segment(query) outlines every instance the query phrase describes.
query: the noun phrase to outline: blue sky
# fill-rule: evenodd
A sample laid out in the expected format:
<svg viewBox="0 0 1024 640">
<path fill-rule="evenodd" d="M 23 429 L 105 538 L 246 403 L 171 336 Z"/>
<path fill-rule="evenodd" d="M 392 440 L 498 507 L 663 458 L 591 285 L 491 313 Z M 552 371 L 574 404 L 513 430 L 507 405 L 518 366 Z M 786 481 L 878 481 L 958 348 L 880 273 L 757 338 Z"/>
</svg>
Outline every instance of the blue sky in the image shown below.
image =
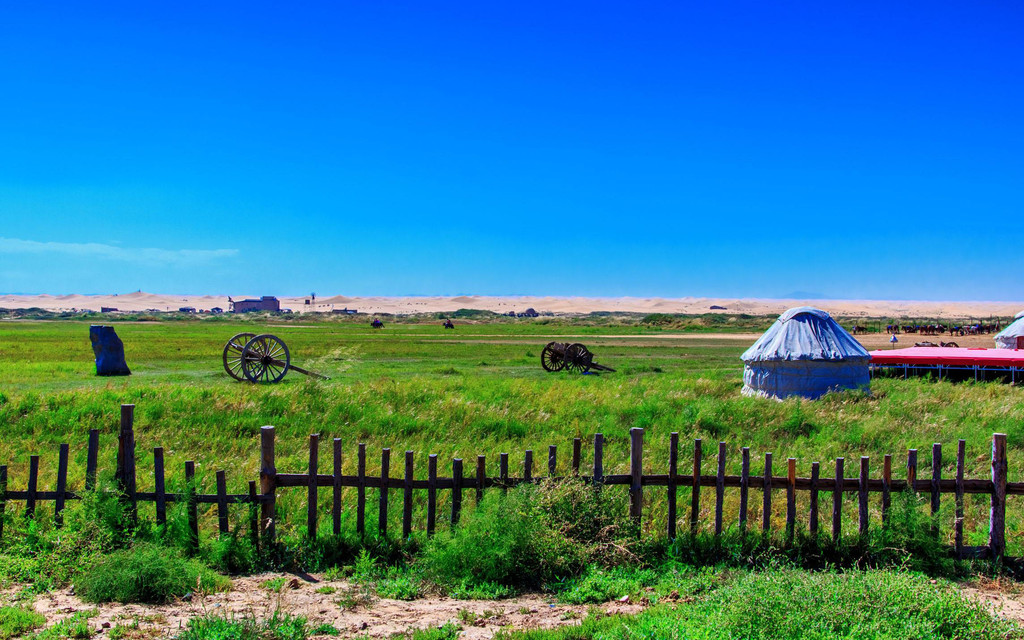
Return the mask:
<svg viewBox="0 0 1024 640">
<path fill-rule="evenodd" d="M 19 3 L 6 7 L 0 32 L 0 292 L 55 293 L 159 292 L 354 295 L 507 294 L 778 297 L 799 291 L 841 298 L 1024 300 L 1024 37 L 1024 11 L 1018 3 L 754 2 L 699 3 L 432 3 L 391 1 L 290 6 L 255 3 L 105 3 L 101 6 Z"/>
</svg>

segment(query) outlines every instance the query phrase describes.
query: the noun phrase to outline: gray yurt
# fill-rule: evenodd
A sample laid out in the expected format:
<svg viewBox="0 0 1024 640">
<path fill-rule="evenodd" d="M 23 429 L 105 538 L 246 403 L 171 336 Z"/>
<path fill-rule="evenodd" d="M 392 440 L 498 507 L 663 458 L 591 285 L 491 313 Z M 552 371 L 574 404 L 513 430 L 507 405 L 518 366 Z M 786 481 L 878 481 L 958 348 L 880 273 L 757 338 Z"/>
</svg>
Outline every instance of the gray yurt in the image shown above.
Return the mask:
<svg viewBox="0 0 1024 640">
<path fill-rule="evenodd" d="M 787 310 L 741 357 L 745 364 L 743 395 L 783 398 L 794 396 L 816 399 L 830 391 L 869 387 L 870 354 L 826 312 L 812 307 L 799 307 Z"/>
<path fill-rule="evenodd" d="M 1009 325 L 1002 331 L 995 336 L 996 348 L 1007 349 L 1024 349 L 1024 311 L 1022 311 L 1015 316 L 1015 321 Z"/>
</svg>

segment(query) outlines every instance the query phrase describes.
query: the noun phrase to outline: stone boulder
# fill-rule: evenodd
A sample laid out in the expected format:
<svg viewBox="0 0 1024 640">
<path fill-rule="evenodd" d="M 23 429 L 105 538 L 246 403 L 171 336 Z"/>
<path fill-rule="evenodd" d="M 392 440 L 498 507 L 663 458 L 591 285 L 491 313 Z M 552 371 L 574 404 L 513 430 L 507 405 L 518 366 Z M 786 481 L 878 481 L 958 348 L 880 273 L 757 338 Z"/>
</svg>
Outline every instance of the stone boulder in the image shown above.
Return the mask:
<svg viewBox="0 0 1024 640">
<path fill-rule="evenodd" d="M 95 356 L 96 370 L 98 376 L 107 376 L 130 375 L 131 373 L 126 363 L 123 344 L 112 326 L 92 325 L 90 329 L 90 338 Z"/>
</svg>

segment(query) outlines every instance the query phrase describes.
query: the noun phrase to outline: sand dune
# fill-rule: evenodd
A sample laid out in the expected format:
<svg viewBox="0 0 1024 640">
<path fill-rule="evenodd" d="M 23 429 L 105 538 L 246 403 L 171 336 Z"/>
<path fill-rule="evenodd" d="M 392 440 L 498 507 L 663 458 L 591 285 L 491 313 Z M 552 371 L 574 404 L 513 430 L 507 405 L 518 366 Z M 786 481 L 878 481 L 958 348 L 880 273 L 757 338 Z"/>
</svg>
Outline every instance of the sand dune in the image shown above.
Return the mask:
<svg viewBox="0 0 1024 640">
<path fill-rule="evenodd" d="M 462 308 L 482 309 L 502 313 L 533 308 L 541 313 L 576 314 L 598 311 L 649 313 L 653 312 L 694 314 L 712 312 L 711 306 L 726 308 L 718 312 L 731 314 L 774 315 L 794 306 L 809 305 L 818 307 L 837 315 L 847 316 L 909 318 L 983 318 L 991 316 L 1013 316 L 1024 308 L 1023 301 L 891 301 L 869 300 L 790 300 L 768 299 L 702 298 L 502 296 L 351 297 L 336 294 L 307 305 L 305 297 L 281 297 L 281 306 L 296 312 L 329 312 L 333 309 L 349 308 L 368 313 L 391 313 L 395 314 L 449 312 Z M 186 306 L 206 310 L 216 307 L 229 310 L 228 296 L 152 294 L 139 291 L 120 295 L 0 295 L 0 308 L 21 309 L 36 307 L 52 311 L 85 310 L 99 311 L 104 306 L 124 311 L 173 311 Z M 250 296 L 234 295 L 236 300 Z"/>
</svg>

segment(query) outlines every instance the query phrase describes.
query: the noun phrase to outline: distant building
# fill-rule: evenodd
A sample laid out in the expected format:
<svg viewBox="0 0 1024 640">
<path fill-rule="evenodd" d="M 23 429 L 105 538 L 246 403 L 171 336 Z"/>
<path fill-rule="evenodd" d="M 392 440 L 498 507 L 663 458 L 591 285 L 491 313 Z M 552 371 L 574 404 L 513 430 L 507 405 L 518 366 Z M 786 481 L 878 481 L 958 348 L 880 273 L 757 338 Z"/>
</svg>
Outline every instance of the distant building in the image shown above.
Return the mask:
<svg viewBox="0 0 1024 640">
<path fill-rule="evenodd" d="M 107 313 L 118 312 L 118 308 L 110 307 L 101 307 L 101 313 Z"/>
<path fill-rule="evenodd" d="M 261 311 L 280 312 L 280 302 L 275 296 L 263 296 L 259 299 L 247 299 L 239 301 L 230 301 L 231 308 L 229 309 L 234 313 L 241 313 Z"/>
<path fill-rule="evenodd" d="M 196 308 L 195 307 L 191 307 L 185 306 L 187 307 L 181 307 L 177 310 L 182 313 L 186 313 L 193 314 L 197 312 Z"/>
<path fill-rule="evenodd" d="M 210 313 L 213 314 L 223 314 L 224 310 L 220 307 L 215 307 L 210 309 Z"/>
</svg>

